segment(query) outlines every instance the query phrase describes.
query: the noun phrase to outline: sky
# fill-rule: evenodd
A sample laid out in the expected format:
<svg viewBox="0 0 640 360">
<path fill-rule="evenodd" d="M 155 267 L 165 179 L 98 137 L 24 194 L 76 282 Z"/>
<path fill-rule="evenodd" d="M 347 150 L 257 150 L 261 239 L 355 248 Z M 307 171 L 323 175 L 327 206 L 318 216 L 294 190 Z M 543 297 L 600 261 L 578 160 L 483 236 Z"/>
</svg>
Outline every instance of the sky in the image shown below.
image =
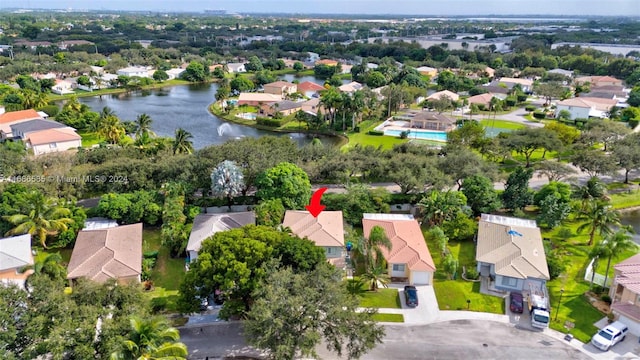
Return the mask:
<svg viewBox="0 0 640 360">
<path fill-rule="evenodd" d="M 424 15 L 525 15 L 530 14 L 553 15 L 597 15 L 610 16 L 614 15 L 640 16 L 640 0 L 442 0 L 438 1 L 430 0 L 213 0 L 52 0 L 0 0 L 0 8 L 55 8 L 121 10 L 184 11 L 199 12 L 205 9 L 223 9 L 229 12 L 258 13 L 307 13 L 356 14 L 401 14 Z"/>
</svg>

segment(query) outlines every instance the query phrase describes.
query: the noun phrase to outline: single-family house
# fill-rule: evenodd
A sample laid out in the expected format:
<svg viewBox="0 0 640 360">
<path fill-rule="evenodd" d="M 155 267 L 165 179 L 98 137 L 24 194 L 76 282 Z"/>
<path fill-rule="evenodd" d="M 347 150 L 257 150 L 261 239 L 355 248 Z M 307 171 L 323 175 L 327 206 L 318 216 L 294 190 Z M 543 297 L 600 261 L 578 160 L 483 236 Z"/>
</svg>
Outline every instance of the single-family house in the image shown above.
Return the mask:
<svg viewBox="0 0 640 360">
<path fill-rule="evenodd" d="M 246 72 L 245 64 L 243 63 L 227 63 L 226 65 L 229 73 L 242 73 Z"/>
<path fill-rule="evenodd" d="M 300 62 L 297 60 L 290 59 L 284 58 L 280 58 L 277 60 L 282 60 L 285 65 L 286 68 L 293 68 L 296 62 Z"/>
<path fill-rule="evenodd" d="M 501 99 L 505 97 L 506 97 L 505 94 L 483 93 L 485 94 L 481 94 L 469 97 L 467 100 L 468 104 L 470 105 L 474 104 L 484 106 L 485 108 L 489 108 L 491 101 L 494 97 Z"/>
<path fill-rule="evenodd" d="M 615 265 L 614 266 L 614 273 L 613 282 L 609 290 L 609 295 L 612 301 L 611 305 L 611 309 L 613 313 L 618 319 L 628 326 L 630 331 L 633 335 L 640 336 L 640 254 L 637 254 Z"/>
<path fill-rule="evenodd" d="M 142 255 L 142 223 L 100 229 L 79 231 L 68 267 L 67 279 L 73 280 L 84 278 L 101 283 L 111 279 L 114 279 L 121 283 L 134 282 L 140 282 Z"/>
<path fill-rule="evenodd" d="M 312 99 L 305 101 L 301 103 L 302 111 L 303 111 L 311 115 L 317 115 L 318 111 L 322 110 L 324 114 L 324 111 L 322 106 L 320 103 L 320 99 L 318 98 L 312 98 Z"/>
<path fill-rule="evenodd" d="M 498 80 L 494 80 L 491 85 L 498 85 L 502 84 L 506 85 L 510 90 L 517 85 L 521 85 L 520 86 L 524 92 L 531 92 L 533 89 L 533 80 L 529 79 L 521 78 L 515 78 L 503 77 Z"/>
<path fill-rule="evenodd" d="M 568 111 L 571 115 L 571 119 L 581 118 L 586 119 L 591 117 L 600 118 L 607 118 L 612 107 L 616 106 L 619 102 L 615 99 L 600 98 L 590 97 L 580 97 L 576 98 L 572 98 L 560 101 L 556 103 L 556 117 L 564 110 Z"/>
<path fill-rule="evenodd" d="M 410 128 L 424 129 L 428 130 L 439 131 L 443 131 L 447 132 L 453 130 L 456 124 L 456 120 L 451 118 L 447 116 L 436 112 L 428 111 L 418 111 L 409 119 L 410 123 Z"/>
<path fill-rule="evenodd" d="M 308 62 L 315 63 L 316 61 L 320 60 L 320 56 L 318 53 L 312 52 L 307 52 L 308 56 L 306 60 Z"/>
<path fill-rule="evenodd" d="M 369 70 L 374 70 L 378 69 L 379 65 L 375 63 L 368 62 L 367 64 L 366 62 L 366 69 Z"/>
<path fill-rule="evenodd" d="M 54 44 L 53 43 L 46 41 L 26 41 L 23 40 L 19 41 L 15 41 L 14 46 L 18 47 L 22 46 L 26 48 L 28 48 L 32 50 L 36 50 L 39 47 L 50 47 Z"/>
<path fill-rule="evenodd" d="M 186 70 L 181 68 L 173 68 L 166 71 L 166 72 L 168 76 L 168 80 L 179 79 L 181 76 Z"/>
<path fill-rule="evenodd" d="M 52 92 L 60 95 L 69 94 L 73 93 L 73 85 L 70 81 L 57 79 L 55 84 L 51 89 Z"/>
<path fill-rule="evenodd" d="M 606 85 L 623 86 L 622 80 L 609 76 L 580 76 L 575 79 L 576 83 L 581 85 L 586 83 L 590 83 L 591 85 L 596 87 L 599 86 L 608 86 Z"/>
<path fill-rule="evenodd" d="M 22 235 L 4 238 L 0 238 L 0 283 L 7 284 L 14 284 L 23 287 L 26 279 L 34 270 L 30 270 L 25 272 L 21 272 L 22 268 L 29 265 L 33 265 L 34 261 L 31 250 L 31 234 Z"/>
<path fill-rule="evenodd" d="M 351 74 L 351 71 L 353 67 L 353 65 L 347 64 L 341 64 L 341 74 Z"/>
<path fill-rule="evenodd" d="M 50 120 L 39 119 L 35 119 L 10 125 L 11 131 L 11 137 L 14 139 L 26 140 L 28 135 L 32 133 L 50 129 L 60 129 L 64 128 L 73 129 L 63 124 Z"/>
<path fill-rule="evenodd" d="M 419 224 L 412 215 L 398 214 L 374 214 L 364 213 L 363 218 L 363 234 L 368 237 L 373 227 L 377 226 L 381 227 L 392 245 L 391 249 L 382 248 L 382 253 L 388 265 L 388 272 L 392 279 L 417 285 L 432 285 L 433 275 L 436 269 Z"/>
<path fill-rule="evenodd" d="M 292 233 L 301 238 L 306 238 L 314 242 L 316 246 L 324 248 L 327 261 L 339 268 L 344 268 L 346 265 L 346 251 L 344 239 L 344 228 L 342 211 L 323 211 L 317 217 L 313 217 L 308 211 L 286 210 L 282 226 L 290 229 Z"/>
<path fill-rule="evenodd" d="M 77 46 L 83 46 L 81 45 L 91 46 L 95 45 L 93 42 L 85 40 L 65 40 L 58 42 L 57 47 L 62 50 L 67 50 L 70 48 Z"/>
<path fill-rule="evenodd" d="M 151 72 L 148 68 L 144 67 L 130 66 L 132 67 L 128 67 L 117 70 L 116 74 L 120 76 L 137 77 L 151 77 L 151 73 L 153 73 L 153 69 Z"/>
<path fill-rule="evenodd" d="M 63 128 L 56 128 L 33 132 L 29 133 L 26 137 L 24 142 L 27 149 L 31 149 L 35 156 L 53 152 L 62 152 L 71 149 L 76 149 L 82 146 L 81 140 L 81 136 L 76 133 L 75 129 L 68 127 Z"/>
<path fill-rule="evenodd" d="M 421 66 L 415 69 L 422 75 L 428 76 L 431 78 L 433 78 L 437 76 L 438 74 L 438 70 L 435 68 L 427 66 Z"/>
<path fill-rule="evenodd" d="M 22 110 L 18 111 L 5 112 L 3 107 L 0 106 L 0 140 L 8 139 L 13 137 L 11 126 L 12 125 L 32 120 L 41 119 L 43 118 L 38 112 L 33 109 Z"/>
<path fill-rule="evenodd" d="M 534 220 L 523 219 L 494 215 L 482 214 L 478 227 L 476 251 L 477 270 L 483 281 L 488 281 L 488 288 L 503 291 L 522 291 L 530 288 L 530 283 L 535 289 L 546 285 L 546 281 L 550 279 L 540 230 Z"/>
<path fill-rule="evenodd" d="M 262 104 L 268 103 L 277 102 L 282 100 L 282 96 L 273 94 L 263 93 L 240 93 L 238 99 L 238 106 L 244 105 L 255 106 L 259 106 Z"/>
<path fill-rule="evenodd" d="M 320 65 L 333 66 L 337 66 L 339 62 L 337 60 L 327 59 L 323 59 L 321 60 L 317 60 L 315 63 L 316 66 Z"/>
<path fill-rule="evenodd" d="M 302 110 L 302 102 L 295 102 L 288 100 L 283 100 L 281 101 L 261 104 L 259 111 L 260 115 L 272 116 L 278 113 L 282 114 L 283 116 L 287 116 L 295 113 L 298 111 Z"/>
<path fill-rule="evenodd" d="M 339 87 L 338 86 L 339 91 L 347 93 L 352 93 L 356 91 L 360 90 L 364 88 L 364 85 L 358 82 L 352 81 L 352 82 L 345 84 L 344 84 Z"/>
<path fill-rule="evenodd" d="M 548 74 L 556 74 L 564 76 L 568 78 L 572 78 L 574 74 L 574 72 L 570 70 L 560 69 L 561 68 L 556 68 L 547 71 Z"/>
<path fill-rule="evenodd" d="M 219 232 L 242 227 L 246 225 L 255 224 L 255 212 L 234 212 L 234 213 L 198 214 L 194 221 L 186 249 L 190 263 L 196 260 L 203 241 L 208 238 Z"/>
<path fill-rule="evenodd" d="M 439 100 L 444 97 L 452 101 L 453 102 L 457 102 L 459 99 L 459 95 L 455 93 L 448 90 L 444 90 L 432 94 L 426 98 L 427 101 L 432 100 Z"/>
<path fill-rule="evenodd" d="M 321 92 L 325 90 L 326 90 L 323 86 L 310 81 L 306 81 L 297 85 L 297 91 L 303 95 L 308 98 L 317 97 L 319 97 L 320 93 Z"/>
<path fill-rule="evenodd" d="M 263 85 L 264 93 L 279 95 L 284 96 L 297 92 L 297 85 L 286 81 L 278 81 L 270 83 Z"/>
</svg>

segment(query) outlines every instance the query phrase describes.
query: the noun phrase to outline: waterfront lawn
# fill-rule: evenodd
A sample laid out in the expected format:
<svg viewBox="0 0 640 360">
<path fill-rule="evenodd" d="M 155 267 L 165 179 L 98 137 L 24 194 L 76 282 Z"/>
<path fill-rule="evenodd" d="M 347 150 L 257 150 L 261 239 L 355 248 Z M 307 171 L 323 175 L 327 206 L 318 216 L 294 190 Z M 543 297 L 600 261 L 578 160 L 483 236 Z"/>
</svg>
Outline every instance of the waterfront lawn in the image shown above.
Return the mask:
<svg viewBox="0 0 640 360">
<path fill-rule="evenodd" d="M 394 322 L 403 323 L 404 321 L 404 316 L 401 314 L 394 314 L 378 313 L 373 315 L 373 320 L 374 320 L 378 322 Z"/>
<path fill-rule="evenodd" d="M 401 308 L 401 306 L 398 289 L 392 288 L 382 288 L 377 291 L 378 292 L 370 291 L 365 292 L 361 298 L 360 303 L 360 307 L 371 308 Z"/>
<path fill-rule="evenodd" d="M 101 137 L 96 133 L 94 132 L 80 131 L 77 133 L 81 136 L 82 146 L 85 147 L 91 147 L 95 145 L 99 144 L 105 141 L 105 139 Z"/>
<path fill-rule="evenodd" d="M 631 190 L 633 191 L 619 193 L 610 195 L 612 207 L 615 209 L 620 209 L 640 206 L 640 191 L 636 190 Z"/>
<path fill-rule="evenodd" d="M 492 119 L 480 119 L 480 124 L 486 127 L 494 128 L 499 129 L 504 129 L 515 130 L 520 129 L 525 127 L 525 125 L 516 122 L 504 120 Z"/>
<path fill-rule="evenodd" d="M 378 147 L 380 146 L 384 149 L 390 149 L 395 145 L 404 143 L 410 141 L 407 139 L 401 139 L 398 137 L 370 135 L 366 133 L 373 129 L 382 122 L 380 121 L 372 121 L 369 120 L 359 123 L 360 132 L 349 132 L 347 135 L 349 142 L 342 147 L 342 150 L 345 151 L 358 145 L 363 146 L 371 146 Z"/>
</svg>

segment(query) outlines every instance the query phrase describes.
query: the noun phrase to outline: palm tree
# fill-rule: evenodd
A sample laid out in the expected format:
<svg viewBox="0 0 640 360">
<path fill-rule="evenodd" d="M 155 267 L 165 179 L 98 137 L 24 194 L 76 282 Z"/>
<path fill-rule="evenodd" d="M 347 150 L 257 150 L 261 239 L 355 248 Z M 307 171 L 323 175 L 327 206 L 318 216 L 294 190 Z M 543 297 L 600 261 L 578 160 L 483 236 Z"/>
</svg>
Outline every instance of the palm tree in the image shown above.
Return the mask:
<svg viewBox="0 0 640 360">
<path fill-rule="evenodd" d="M 136 130 L 135 134 L 136 138 L 136 142 L 144 143 L 148 142 L 149 137 L 154 137 L 155 133 L 151 129 L 151 125 L 153 121 L 151 117 L 147 113 L 143 113 L 138 115 L 135 121 L 136 126 Z"/>
<path fill-rule="evenodd" d="M 597 177 L 591 177 L 585 185 L 573 185 L 572 196 L 577 199 L 581 200 L 581 211 L 585 210 L 589 202 L 594 200 L 605 199 L 607 189 L 603 182 Z"/>
<path fill-rule="evenodd" d="M 191 133 L 187 131 L 182 128 L 175 129 L 175 135 L 173 145 L 173 151 L 174 155 L 179 154 L 191 154 L 193 151 L 193 145 L 191 140 L 193 137 Z"/>
<path fill-rule="evenodd" d="M 6 236 L 25 234 L 30 234 L 33 240 L 37 239 L 44 248 L 46 248 L 46 239 L 47 235 L 54 235 L 61 231 L 67 230 L 67 225 L 72 224 L 74 221 L 70 218 L 71 210 L 58 205 L 55 198 L 47 198 L 41 193 L 33 189 L 25 195 L 24 200 L 21 205 L 21 213 L 2 217 L 16 227 L 7 232 Z"/>
<path fill-rule="evenodd" d="M 169 326 L 168 322 L 164 319 L 159 317 L 148 319 L 144 319 L 135 317 L 130 320 L 131 328 L 128 339 L 124 340 L 119 351 L 112 353 L 110 359 L 115 360 L 175 360 L 186 359 L 188 355 L 187 346 L 180 342 L 180 336 L 178 330 Z"/>
<path fill-rule="evenodd" d="M 63 109 L 66 110 L 70 110 L 77 113 L 81 112 L 82 108 L 82 104 L 80 103 L 75 95 L 73 95 L 68 99 L 64 105 Z"/>
<path fill-rule="evenodd" d="M 112 144 L 117 144 L 125 133 L 125 130 L 120 121 L 115 115 L 111 115 L 101 119 L 98 131 L 99 135 L 107 139 L 108 142 Z"/>
<path fill-rule="evenodd" d="M 35 276 L 46 276 L 53 280 L 62 280 L 66 279 L 67 272 L 65 267 L 60 264 L 63 260 L 60 253 L 53 253 L 45 255 L 45 257 L 35 261 L 34 264 L 25 266 L 20 269 L 21 274 L 31 271 L 25 282 L 25 288 L 29 288 L 31 278 Z"/>
<path fill-rule="evenodd" d="M 579 216 L 579 219 L 585 220 L 586 222 L 580 225 L 577 229 L 578 233 L 588 229 L 590 238 L 587 245 L 592 245 L 596 233 L 597 231 L 600 235 L 612 233 L 612 227 L 620 225 L 619 212 L 611 208 L 611 207 L 608 203 L 598 200 L 592 200 L 587 203 L 585 208 Z"/>
<path fill-rule="evenodd" d="M 101 110 L 99 118 L 100 117 L 101 120 L 104 120 L 109 117 L 115 117 L 116 115 L 114 111 L 110 108 L 106 106 Z"/>
<path fill-rule="evenodd" d="M 378 285 L 380 284 L 385 288 L 390 281 L 390 276 L 386 273 L 386 269 L 381 265 L 376 265 L 378 266 L 371 267 L 368 271 L 361 275 L 362 278 L 366 280 L 370 283 L 369 287 L 371 291 L 377 291 L 379 287 Z"/>
<path fill-rule="evenodd" d="M 606 287 L 611 261 L 614 256 L 617 256 L 623 252 L 629 250 L 636 249 L 637 245 L 632 240 L 629 227 L 624 227 L 613 233 L 608 235 L 599 246 L 601 255 L 607 257 L 607 265 L 603 287 Z"/>
</svg>

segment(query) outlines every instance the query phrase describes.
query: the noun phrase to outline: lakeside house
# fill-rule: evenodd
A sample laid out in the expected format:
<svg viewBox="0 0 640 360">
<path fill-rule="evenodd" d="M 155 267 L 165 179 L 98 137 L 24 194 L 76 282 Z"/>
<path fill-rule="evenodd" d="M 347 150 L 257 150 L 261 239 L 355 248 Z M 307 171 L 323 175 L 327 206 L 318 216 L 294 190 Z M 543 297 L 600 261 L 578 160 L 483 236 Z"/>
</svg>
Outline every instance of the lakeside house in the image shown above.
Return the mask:
<svg viewBox="0 0 640 360">
<path fill-rule="evenodd" d="M 295 113 L 298 111 L 302 110 L 303 104 L 302 102 L 296 102 L 288 100 L 284 100 L 276 102 L 268 103 L 264 103 L 259 106 L 259 114 L 265 116 L 273 116 L 277 113 L 287 116 Z"/>
<path fill-rule="evenodd" d="M 238 106 L 246 105 L 253 106 L 260 106 L 261 104 L 277 102 L 282 100 L 282 96 L 273 94 L 263 93 L 240 93 L 238 99 Z"/>
<path fill-rule="evenodd" d="M 142 67 L 130 66 L 132 67 L 128 67 L 117 70 L 116 74 L 120 76 L 137 77 L 151 77 L 151 74 L 155 71 L 146 67 Z"/>
<path fill-rule="evenodd" d="M 297 85 L 297 91 L 303 95 L 308 98 L 314 98 L 319 97 L 321 92 L 327 89 L 320 85 L 310 81 L 306 81 Z"/>
<path fill-rule="evenodd" d="M 66 151 L 72 149 L 76 149 L 82 146 L 81 136 L 76 133 L 75 129 L 67 127 L 65 128 L 56 128 L 33 132 L 28 134 L 25 139 L 25 145 L 28 150 L 31 149 L 34 155 L 36 156 L 48 153 Z"/>
<path fill-rule="evenodd" d="M 277 81 L 263 85 L 264 93 L 277 95 L 284 96 L 292 94 L 297 92 L 297 85 L 286 81 Z"/>
</svg>

